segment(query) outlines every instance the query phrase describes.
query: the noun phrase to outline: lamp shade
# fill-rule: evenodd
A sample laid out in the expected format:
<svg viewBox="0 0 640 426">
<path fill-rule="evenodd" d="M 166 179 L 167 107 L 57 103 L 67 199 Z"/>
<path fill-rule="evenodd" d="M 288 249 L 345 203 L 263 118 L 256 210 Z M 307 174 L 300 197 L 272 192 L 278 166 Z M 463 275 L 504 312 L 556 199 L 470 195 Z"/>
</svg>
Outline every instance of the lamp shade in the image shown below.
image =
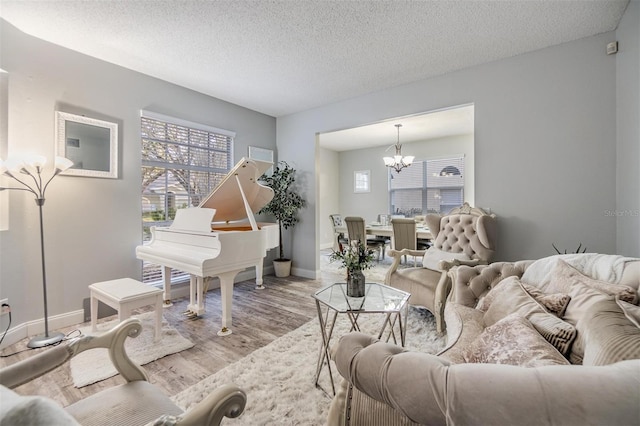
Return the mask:
<svg viewBox="0 0 640 426">
<path fill-rule="evenodd" d="M 56 156 L 55 159 L 55 167 L 56 173 L 62 172 L 70 168 L 74 163 L 70 160 L 64 157 Z"/>
</svg>

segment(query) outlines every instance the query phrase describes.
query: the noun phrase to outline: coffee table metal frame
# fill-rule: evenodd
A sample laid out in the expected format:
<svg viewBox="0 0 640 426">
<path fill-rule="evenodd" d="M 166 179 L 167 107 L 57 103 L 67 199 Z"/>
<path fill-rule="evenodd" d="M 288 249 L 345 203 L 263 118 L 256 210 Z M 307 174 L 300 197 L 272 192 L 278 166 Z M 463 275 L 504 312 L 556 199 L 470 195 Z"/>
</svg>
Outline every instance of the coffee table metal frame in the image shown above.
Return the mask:
<svg viewBox="0 0 640 426">
<path fill-rule="evenodd" d="M 335 396 L 335 390 L 329 353 L 329 346 L 333 333 L 337 318 L 340 313 L 346 314 L 351 324 L 350 331 L 361 331 L 357 320 L 361 314 L 384 314 L 384 320 L 377 336 L 380 340 L 387 330 L 386 341 L 393 339 L 394 344 L 398 344 L 398 336 L 401 344 L 404 348 L 406 335 L 405 324 L 408 312 L 408 300 L 411 294 L 386 285 L 377 283 L 365 283 L 365 297 L 356 298 L 347 296 L 346 291 L 346 283 L 334 283 L 319 290 L 311 296 L 315 299 L 321 332 L 322 342 L 318 358 L 315 379 L 315 385 L 324 391 L 318 382 L 323 366 L 327 365 L 333 393 Z M 322 306 L 326 307 L 323 313 Z M 399 330 L 396 334 L 396 325 Z"/>
</svg>

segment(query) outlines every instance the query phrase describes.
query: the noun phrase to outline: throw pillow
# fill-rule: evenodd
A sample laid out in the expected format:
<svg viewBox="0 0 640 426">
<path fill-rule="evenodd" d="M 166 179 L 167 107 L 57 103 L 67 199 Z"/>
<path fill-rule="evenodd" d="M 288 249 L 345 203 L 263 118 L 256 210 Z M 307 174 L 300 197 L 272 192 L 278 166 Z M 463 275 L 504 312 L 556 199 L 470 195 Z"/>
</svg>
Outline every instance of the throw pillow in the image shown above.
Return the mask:
<svg viewBox="0 0 640 426">
<path fill-rule="evenodd" d="M 571 294 L 570 290 L 572 289 L 573 285 L 577 283 L 598 291 L 598 292 L 614 296 L 628 303 L 635 304 L 637 300 L 637 295 L 635 290 L 628 286 L 597 280 L 585 275 L 575 268 L 562 260 L 558 259 L 551 276 L 551 281 L 546 291 L 548 293 L 567 293 Z"/>
<path fill-rule="evenodd" d="M 572 344 L 577 336 L 577 331 L 572 325 L 549 313 L 526 291 L 517 277 L 509 277 L 491 290 L 488 295 L 495 292 L 496 294 L 483 318 L 485 326 L 490 326 L 509 315 L 515 313 L 529 320 L 537 331 L 563 355 L 568 356 Z"/>
<path fill-rule="evenodd" d="M 616 301 L 623 311 L 626 317 L 636 326 L 640 329 L 640 306 L 633 305 L 627 302 L 621 300 Z"/>
<path fill-rule="evenodd" d="M 564 356 L 568 359 L 573 343 L 577 336 L 577 330 L 575 327 L 552 314 L 546 313 L 533 313 L 528 318 L 531 323 L 538 332 Z"/>
<path fill-rule="evenodd" d="M 636 293 L 631 287 L 595 280 L 583 274 L 559 258 L 551 274 L 551 281 L 547 289 L 548 292 L 554 292 L 569 293 L 571 299 L 563 316 L 563 319 L 576 327 L 578 334 L 571 348 L 570 361 L 574 364 L 582 364 L 585 347 L 584 334 L 586 330 L 584 323 L 579 323 L 591 306 L 598 302 L 609 299 L 613 296 L 626 301 L 635 301 Z"/>
<path fill-rule="evenodd" d="M 637 323 L 630 320 L 629 316 L 635 319 L 635 315 L 640 315 L 640 307 L 610 298 L 592 305 L 581 320 L 579 325 L 583 326 L 585 343 L 583 364 L 598 366 L 616 363 L 620 361 L 640 358 L 640 328 Z"/>
<path fill-rule="evenodd" d="M 515 312 L 519 313 L 523 317 L 527 318 L 533 313 L 546 313 L 545 308 L 526 292 L 520 283 L 520 280 L 516 277 L 509 277 L 489 292 L 487 295 L 494 293 L 493 299 L 484 315 L 484 321 L 486 326 L 490 326 L 505 317 Z"/>
<path fill-rule="evenodd" d="M 463 355 L 466 362 L 475 363 L 509 364 L 525 367 L 536 367 L 546 365 L 568 365 L 567 360 L 549 343 L 536 331 L 528 320 L 517 313 L 512 313 L 484 330 L 466 349 Z"/>
<path fill-rule="evenodd" d="M 440 270 L 439 263 L 440 261 L 467 260 L 472 260 L 465 252 L 457 253 L 446 252 L 433 247 L 432 247 L 425 251 L 422 262 L 423 267 L 434 270 Z"/>
<path fill-rule="evenodd" d="M 546 293 L 534 286 L 521 282 L 524 289 L 550 312 L 559 317 L 562 317 L 571 299 L 569 294 L 563 293 L 556 293 L 550 294 Z"/>
<path fill-rule="evenodd" d="M 488 292 L 484 297 L 480 298 L 476 307 L 476 309 L 486 312 L 489 308 L 497 296 L 501 294 L 504 291 L 508 291 L 507 287 L 501 288 L 502 284 L 508 283 L 515 280 L 519 280 L 516 276 L 512 276 L 504 279 L 499 282 L 492 288 Z"/>
</svg>

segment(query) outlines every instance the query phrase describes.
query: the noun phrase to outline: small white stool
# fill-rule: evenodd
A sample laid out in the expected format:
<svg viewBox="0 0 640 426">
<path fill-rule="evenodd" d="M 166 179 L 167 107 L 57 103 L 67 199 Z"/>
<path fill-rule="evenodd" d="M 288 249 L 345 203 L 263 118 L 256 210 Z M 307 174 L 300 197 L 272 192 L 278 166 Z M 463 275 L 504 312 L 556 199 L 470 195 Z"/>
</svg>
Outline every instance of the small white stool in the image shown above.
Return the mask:
<svg viewBox="0 0 640 426">
<path fill-rule="evenodd" d="M 131 310 L 149 305 L 155 305 L 155 321 L 154 340 L 157 341 L 161 337 L 162 309 L 162 290 L 142 283 L 136 280 L 128 278 L 114 280 L 96 283 L 89 285 L 90 293 L 91 325 L 93 331 L 96 331 L 96 326 L 98 310 L 98 300 L 117 310 L 119 323 L 131 316 Z"/>
</svg>

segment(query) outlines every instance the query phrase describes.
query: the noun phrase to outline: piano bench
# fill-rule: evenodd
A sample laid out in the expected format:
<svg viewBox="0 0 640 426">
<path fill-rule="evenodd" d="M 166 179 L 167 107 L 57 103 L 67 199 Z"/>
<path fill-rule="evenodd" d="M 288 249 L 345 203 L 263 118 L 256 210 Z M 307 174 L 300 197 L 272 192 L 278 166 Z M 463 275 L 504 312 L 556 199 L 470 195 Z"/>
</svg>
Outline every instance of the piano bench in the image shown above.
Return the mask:
<svg viewBox="0 0 640 426">
<path fill-rule="evenodd" d="M 98 301 L 102 302 L 118 311 L 118 318 L 120 323 L 131 316 L 131 310 L 150 305 L 154 305 L 155 315 L 154 341 L 158 341 L 161 335 L 162 313 L 162 290 L 142 283 L 142 282 L 129 278 L 114 280 L 96 283 L 89 285 L 90 293 L 91 325 L 92 331 L 96 331 L 96 327 L 98 308 Z"/>
</svg>

